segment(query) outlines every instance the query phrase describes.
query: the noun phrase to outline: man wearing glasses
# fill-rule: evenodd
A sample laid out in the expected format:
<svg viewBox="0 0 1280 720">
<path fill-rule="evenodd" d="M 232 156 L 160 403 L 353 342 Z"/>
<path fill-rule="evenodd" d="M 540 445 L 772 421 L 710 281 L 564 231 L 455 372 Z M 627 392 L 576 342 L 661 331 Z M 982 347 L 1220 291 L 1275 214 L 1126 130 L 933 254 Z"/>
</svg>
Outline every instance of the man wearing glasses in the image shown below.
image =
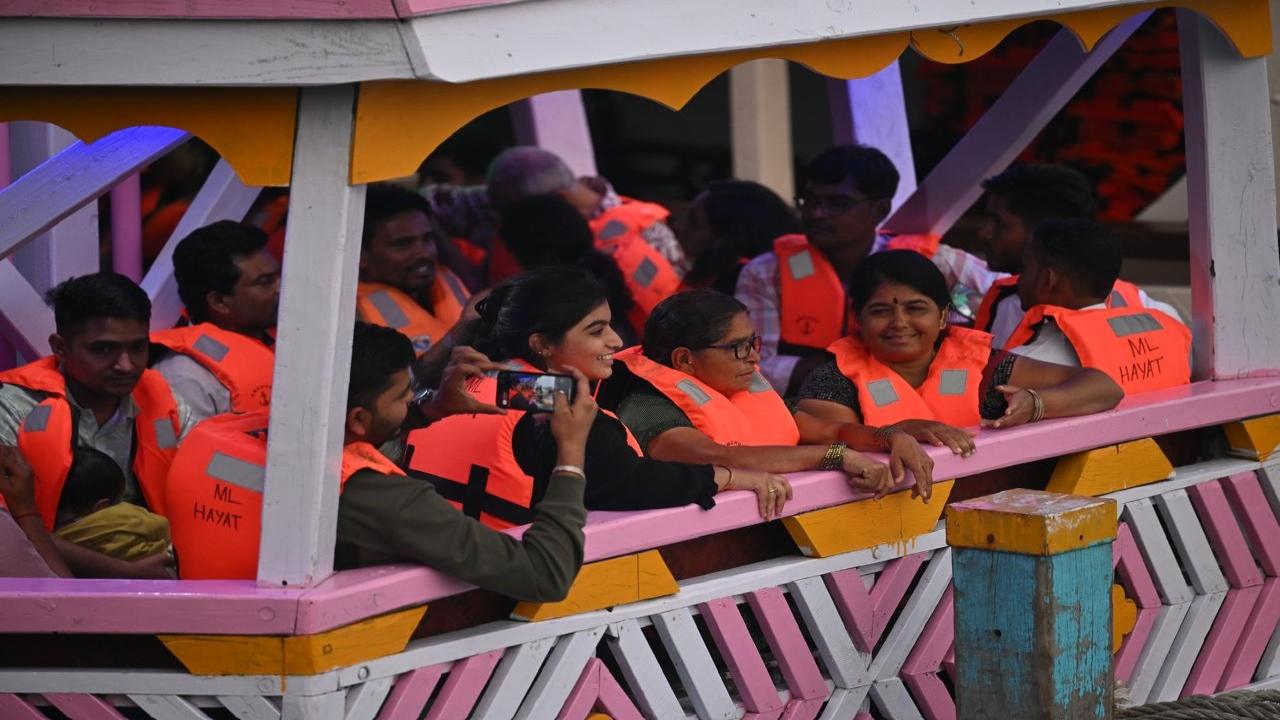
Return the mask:
<svg viewBox="0 0 1280 720">
<path fill-rule="evenodd" d="M 892 238 L 877 234 L 878 225 L 888 216 L 899 179 L 898 170 L 880 150 L 865 146 L 850 145 L 833 147 L 815 158 L 805 170 L 806 183 L 796 200 L 805 232 L 776 239 L 773 252 L 758 256 L 743 268 L 735 295 L 747 307 L 762 341 L 760 371 L 784 396 L 794 395 L 803 379 L 824 360 L 826 347 L 849 332 L 851 320 L 845 284 L 857 267 L 869 254 L 894 247 Z M 943 245 L 918 248 L 906 245 L 931 256 L 953 287 L 966 286 L 981 296 L 999 274 L 991 272 L 983 261 L 962 251 Z"/>
</svg>

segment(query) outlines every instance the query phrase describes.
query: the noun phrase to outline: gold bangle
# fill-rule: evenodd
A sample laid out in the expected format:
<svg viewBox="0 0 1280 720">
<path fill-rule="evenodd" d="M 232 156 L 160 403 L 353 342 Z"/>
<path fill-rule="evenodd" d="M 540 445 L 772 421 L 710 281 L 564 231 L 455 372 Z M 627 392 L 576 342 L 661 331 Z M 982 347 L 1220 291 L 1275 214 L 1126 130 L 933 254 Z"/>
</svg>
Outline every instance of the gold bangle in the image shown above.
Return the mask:
<svg viewBox="0 0 1280 720">
<path fill-rule="evenodd" d="M 1029 388 L 1024 388 L 1033 399 L 1033 408 L 1032 415 L 1029 422 L 1037 422 L 1043 419 L 1045 412 L 1045 408 L 1043 398 L 1036 390 Z"/>
<path fill-rule="evenodd" d="M 838 441 L 830 444 L 818 467 L 819 470 L 835 470 L 842 469 L 844 465 L 844 453 L 847 448 L 846 443 Z"/>
</svg>

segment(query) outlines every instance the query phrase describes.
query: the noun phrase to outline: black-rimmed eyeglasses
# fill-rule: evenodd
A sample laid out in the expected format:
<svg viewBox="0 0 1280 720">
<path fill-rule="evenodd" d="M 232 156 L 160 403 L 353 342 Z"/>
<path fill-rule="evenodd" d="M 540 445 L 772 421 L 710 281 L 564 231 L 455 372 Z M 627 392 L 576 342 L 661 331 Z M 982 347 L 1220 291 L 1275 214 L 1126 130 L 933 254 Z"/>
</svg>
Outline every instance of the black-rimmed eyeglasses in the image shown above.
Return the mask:
<svg viewBox="0 0 1280 720">
<path fill-rule="evenodd" d="M 753 351 L 759 353 L 762 346 L 762 338 L 756 334 L 746 339 L 734 343 L 716 344 L 704 346 L 702 349 L 713 349 L 728 350 L 732 351 L 735 359 L 742 360 L 749 358 Z"/>
</svg>

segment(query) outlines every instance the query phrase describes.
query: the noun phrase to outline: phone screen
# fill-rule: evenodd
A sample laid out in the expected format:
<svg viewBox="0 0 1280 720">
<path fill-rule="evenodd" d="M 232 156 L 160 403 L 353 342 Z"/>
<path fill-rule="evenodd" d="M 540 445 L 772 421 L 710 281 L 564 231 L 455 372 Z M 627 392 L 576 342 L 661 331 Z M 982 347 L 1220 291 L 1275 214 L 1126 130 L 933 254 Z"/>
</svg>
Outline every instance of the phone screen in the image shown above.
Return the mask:
<svg viewBox="0 0 1280 720">
<path fill-rule="evenodd" d="M 574 398 L 574 379 L 568 375 L 504 370 L 498 373 L 496 404 L 500 407 L 529 412 L 551 412 L 554 408 L 555 392 L 564 392 L 571 403 Z"/>
</svg>

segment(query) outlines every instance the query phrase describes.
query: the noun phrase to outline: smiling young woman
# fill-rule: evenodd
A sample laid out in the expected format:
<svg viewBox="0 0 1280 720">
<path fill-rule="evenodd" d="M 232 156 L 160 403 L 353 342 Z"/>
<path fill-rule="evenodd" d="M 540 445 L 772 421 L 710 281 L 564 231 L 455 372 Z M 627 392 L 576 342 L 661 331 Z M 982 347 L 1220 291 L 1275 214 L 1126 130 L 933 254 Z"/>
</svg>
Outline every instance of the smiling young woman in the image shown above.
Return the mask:
<svg viewBox="0 0 1280 720">
<path fill-rule="evenodd" d="M 958 455 L 968 455 L 974 451 L 972 426 L 1007 427 L 1046 418 L 1087 414 L 1111 409 L 1123 398 L 1123 392 L 1105 373 L 1032 360 L 992 349 L 988 333 L 947 326 L 949 295 L 944 277 L 934 264 L 914 251 L 896 250 L 874 254 L 862 263 L 851 280 L 852 303 L 858 326 L 854 333 L 829 346 L 834 359 L 813 372 L 801 386 L 799 409 L 832 422 L 860 422 L 878 445 L 890 448 L 909 439 L 952 449 Z"/>
</svg>

